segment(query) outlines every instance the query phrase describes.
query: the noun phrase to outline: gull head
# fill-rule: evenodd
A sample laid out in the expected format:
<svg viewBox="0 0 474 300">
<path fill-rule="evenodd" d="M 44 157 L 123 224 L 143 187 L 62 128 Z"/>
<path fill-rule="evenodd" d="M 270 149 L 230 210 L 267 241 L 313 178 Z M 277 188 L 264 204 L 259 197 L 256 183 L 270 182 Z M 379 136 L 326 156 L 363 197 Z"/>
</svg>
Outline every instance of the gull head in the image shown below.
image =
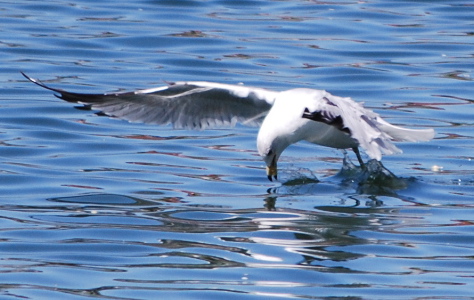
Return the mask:
<svg viewBox="0 0 474 300">
<path fill-rule="evenodd" d="M 306 132 L 304 129 L 309 120 L 301 118 L 307 105 L 306 102 L 310 102 L 313 94 L 307 95 L 307 89 L 297 89 L 281 92 L 277 97 L 272 107 L 263 121 L 257 137 L 257 146 L 259 154 L 265 162 L 266 166 L 267 176 L 270 181 L 277 180 L 277 163 L 283 151 L 290 145 L 300 140 L 305 138 L 300 132 Z"/>
<path fill-rule="evenodd" d="M 266 155 L 263 155 L 263 158 L 266 164 L 266 168 L 267 178 L 271 181 L 273 181 L 273 179 L 277 180 L 277 161 L 278 159 L 276 153 L 272 150 L 270 149 Z"/>
<path fill-rule="evenodd" d="M 270 126 L 268 124 L 268 115 L 262 125 L 260 129 L 259 133 L 257 137 L 257 147 L 259 155 L 262 157 L 266 165 L 266 169 L 267 177 L 270 181 L 277 180 L 277 163 L 282 153 L 289 145 L 286 140 L 285 136 L 282 132 L 278 127 Z"/>
<path fill-rule="evenodd" d="M 287 142 L 279 138 L 273 138 L 259 133 L 259 137 L 257 139 L 257 146 L 259 154 L 263 159 L 266 165 L 267 178 L 271 181 L 278 179 L 277 174 L 277 164 L 281 154 L 288 146 Z"/>
</svg>

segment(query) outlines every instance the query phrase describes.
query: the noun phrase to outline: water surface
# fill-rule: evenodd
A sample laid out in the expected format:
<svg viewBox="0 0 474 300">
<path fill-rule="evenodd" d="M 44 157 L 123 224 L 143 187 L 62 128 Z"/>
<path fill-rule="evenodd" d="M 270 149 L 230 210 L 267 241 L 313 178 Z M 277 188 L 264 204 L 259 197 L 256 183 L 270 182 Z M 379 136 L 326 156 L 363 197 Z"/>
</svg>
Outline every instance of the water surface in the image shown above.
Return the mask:
<svg viewBox="0 0 474 300">
<path fill-rule="evenodd" d="M 470 1 L 344 1 L 138 1 L 127 3 L 112 1 L 45 1 L 3 2 L 0 8 L 0 83 L 3 92 L 0 96 L 0 292 L 2 299 L 170 299 L 258 299 L 291 298 L 412 299 L 472 299 L 474 268 L 474 201 L 473 17 L 474 8 Z M 397 144 L 405 154 L 385 157 L 384 166 L 398 177 L 398 181 L 361 182 L 358 173 L 340 173 L 343 157 L 340 151 L 303 143 L 289 147 L 280 160 L 280 182 L 269 182 L 255 146 L 256 128 L 239 127 L 200 131 L 189 131 L 133 123 L 97 116 L 94 112 L 79 110 L 23 79 L 20 70 L 55 87 L 81 92 L 107 92 L 163 85 L 164 81 L 203 80 L 263 87 L 279 90 L 297 87 L 323 88 L 338 96 L 349 96 L 384 116 L 389 122 L 413 128 L 433 127 L 438 132 L 433 142 Z"/>
</svg>

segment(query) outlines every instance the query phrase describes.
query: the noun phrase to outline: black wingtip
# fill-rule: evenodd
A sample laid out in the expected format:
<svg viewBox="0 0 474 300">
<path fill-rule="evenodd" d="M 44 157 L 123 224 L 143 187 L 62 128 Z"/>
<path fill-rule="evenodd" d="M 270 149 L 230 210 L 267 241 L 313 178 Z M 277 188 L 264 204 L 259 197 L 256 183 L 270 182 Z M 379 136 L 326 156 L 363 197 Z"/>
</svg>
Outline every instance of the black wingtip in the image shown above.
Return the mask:
<svg viewBox="0 0 474 300">
<path fill-rule="evenodd" d="M 39 80 L 31 77 L 27 75 L 27 74 L 22 71 L 19 72 L 27 79 L 31 82 L 43 88 L 59 93 L 63 92 L 62 91 L 58 89 L 52 88 L 46 85 Z"/>
<path fill-rule="evenodd" d="M 79 98 L 75 96 L 80 95 L 80 94 L 71 93 L 61 89 L 55 88 L 53 88 L 45 84 L 39 80 L 31 77 L 29 76 L 25 73 L 21 71 L 19 72 L 27 79 L 31 82 L 45 89 L 55 92 L 54 96 L 60 99 L 70 102 L 79 102 Z"/>
<path fill-rule="evenodd" d="M 22 71 L 19 72 L 27 79 L 31 82 L 43 87 L 45 87 L 45 85 L 40 81 L 27 75 L 27 74 Z"/>
<path fill-rule="evenodd" d="M 34 83 L 36 83 L 36 80 L 32 78 L 27 75 L 22 71 L 19 72 L 25 77 L 25 78 Z"/>
</svg>

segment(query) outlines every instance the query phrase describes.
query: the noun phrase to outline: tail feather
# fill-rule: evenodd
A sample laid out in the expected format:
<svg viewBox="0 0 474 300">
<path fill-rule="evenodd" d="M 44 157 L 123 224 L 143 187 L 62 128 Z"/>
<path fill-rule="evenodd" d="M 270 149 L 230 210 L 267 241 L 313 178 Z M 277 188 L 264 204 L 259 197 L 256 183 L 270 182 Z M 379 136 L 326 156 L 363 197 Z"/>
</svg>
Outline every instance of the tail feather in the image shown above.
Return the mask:
<svg viewBox="0 0 474 300">
<path fill-rule="evenodd" d="M 410 142 L 427 141 L 433 139 L 435 135 L 435 131 L 432 129 L 412 129 L 404 128 L 390 124 L 388 122 L 379 119 L 380 129 L 392 137 L 394 141 L 406 141 Z"/>
</svg>

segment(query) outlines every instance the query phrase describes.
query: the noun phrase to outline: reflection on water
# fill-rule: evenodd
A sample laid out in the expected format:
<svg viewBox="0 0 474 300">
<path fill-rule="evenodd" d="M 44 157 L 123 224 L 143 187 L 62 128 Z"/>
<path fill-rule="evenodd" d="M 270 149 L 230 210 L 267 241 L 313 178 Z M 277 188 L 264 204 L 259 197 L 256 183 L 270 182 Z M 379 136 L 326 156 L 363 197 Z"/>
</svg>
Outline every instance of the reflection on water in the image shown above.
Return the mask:
<svg viewBox="0 0 474 300">
<path fill-rule="evenodd" d="M 316 207 L 312 211 L 288 208 L 277 208 L 273 211 L 257 209 L 238 209 L 184 206 L 178 208 L 141 199 L 109 194 L 90 195 L 50 199 L 51 207 L 11 206 L 12 216 L 3 220 L 27 219 L 24 214 L 30 215 L 29 229 L 9 230 L 2 248 L 3 253 L 14 253 L 15 259 L 4 261 L 3 267 L 8 270 L 29 271 L 32 277 L 38 279 L 52 268 L 60 268 L 63 272 L 81 274 L 82 280 L 62 279 L 63 288 L 55 292 L 76 295 L 92 293 L 99 297 L 114 295 L 120 298 L 124 291 L 146 292 L 165 297 L 180 291 L 206 291 L 216 297 L 223 296 L 218 292 L 251 294 L 255 291 L 281 296 L 295 297 L 312 294 L 311 290 L 317 287 L 334 289 L 334 293 L 341 295 L 348 292 L 359 294 L 378 292 L 382 294 L 391 289 L 402 287 L 406 289 L 445 289 L 436 282 L 438 273 L 462 262 L 470 266 L 470 252 L 461 236 L 449 237 L 451 227 L 437 228 L 448 224 L 431 224 L 426 217 L 427 209 L 385 207 L 327 206 Z M 382 287 L 374 282 L 373 276 L 406 276 L 406 279 L 386 280 Z M 20 294 L 24 293 L 22 285 L 11 285 L 10 290 Z M 467 284 L 468 279 L 458 278 L 447 285 Z M 431 245 L 438 245 L 438 249 L 432 251 L 429 258 L 423 253 Z M 401 266 L 396 262 L 402 258 L 410 261 L 409 265 Z M 447 239 L 451 245 L 440 245 L 442 239 Z M 40 289 L 48 290 L 46 281 Z M 424 230 L 414 232 L 415 227 Z M 456 251 L 456 257 L 452 257 L 452 251 Z M 104 278 L 103 272 L 111 274 Z"/>
<path fill-rule="evenodd" d="M 472 299 L 473 258 L 473 207 L 474 187 L 472 67 L 472 4 L 468 1 L 325 1 L 98 1 L 45 1 L 5 2 L 0 10 L 0 52 L 2 56 L 0 115 L 0 299 L 271 299 L 275 298 L 322 299 L 440 299 Z M 395 124 L 416 128 L 435 127 L 438 134 L 431 143 L 400 143 L 403 155 L 384 157 L 383 164 L 371 161 L 364 170 L 341 157 L 339 151 L 302 143 L 289 148 L 281 159 L 280 182 L 267 182 L 263 163 L 255 149 L 256 128 L 240 128 L 203 131 L 174 131 L 169 128 L 128 123 L 77 110 L 24 81 L 20 70 L 67 90 L 86 92 L 119 91 L 163 85 L 164 81 L 198 80 L 264 87 L 279 90 L 300 87 L 318 88 L 360 101 Z"/>
</svg>

